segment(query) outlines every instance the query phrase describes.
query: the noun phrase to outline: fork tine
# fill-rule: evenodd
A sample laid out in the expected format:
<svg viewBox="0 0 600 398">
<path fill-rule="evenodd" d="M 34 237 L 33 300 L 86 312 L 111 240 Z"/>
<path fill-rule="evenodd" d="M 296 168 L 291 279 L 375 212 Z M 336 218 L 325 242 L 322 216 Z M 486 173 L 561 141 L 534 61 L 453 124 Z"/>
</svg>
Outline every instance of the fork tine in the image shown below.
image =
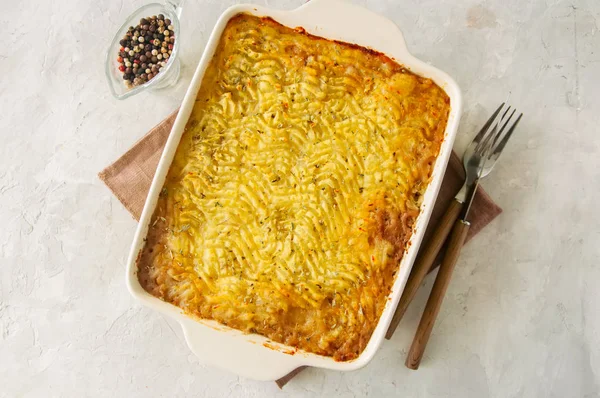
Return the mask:
<svg viewBox="0 0 600 398">
<path fill-rule="evenodd" d="M 496 146 L 493 151 L 492 156 L 498 155 L 499 156 L 506 144 L 510 138 L 516 127 L 519 123 L 523 115 L 523 113 L 521 113 L 506 133 L 500 142 Z"/>
<path fill-rule="evenodd" d="M 506 109 L 501 118 L 502 121 L 506 116 L 509 111 L 510 111 L 511 107 L 510 104 Z M 514 113 L 514 110 L 513 111 Z"/>
<path fill-rule="evenodd" d="M 516 109 L 513 109 L 512 113 L 510 114 L 508 118 L 504 123 L 501 128 L 501 131 L 503 131 L 512 118 L 516 111 Z"/>
<path fill-rule="evenodd" d="M 495 121 L 496 117 L 504 106 L 505 104 L 506 103 L 502 103 L 491 116 L 486 122 L 479 132 L 478 133 L 474 138 L 473 141 L 478 141 L 482 139 L 487 131 L 494 121 Z"/>
<path fill-rule="evenodd" d="M 476 149 L 476 151 L 478 150 L 485 163 L 485 160 L 489 158 L 492 154 L 494 146 L 502 132 L 502 129 L 498 128 L 498 125 L 502 122 L 502 118 L 497 123 L 492 129 L 486 136 L 482 142 L 481 147 Z"/>
<path fill-rule="evenodd" d="M 516 111 L 514 107 L 512 112 L 508 117 L 504 123 L 503 125 L 502 122 L 507 114 L 511 107 L 509 106 L 499 122 L 499 124 L 502 124 L 500 131 L 493 143 L 494 147 L 495 146 L 497 141 L 504 131 L 504 130 L 512 118 Z"/>
<path fill-rule="evenodd" d="M 491 154 L 491 149 L 495 144 L 502 133 L 504 127 L 507 123 L 502 124 L 508 112 L 509 112 L 512 106 L 508 105 L 497 119 L 494 118 L 493 122 L 493 126 L 487 133 L 481 142 L 481 146 L 479 145 L 475 148 L 483 155 L 488 153 Z M 506 104 L 502 104 L 503 107 Z"/>
</svg>

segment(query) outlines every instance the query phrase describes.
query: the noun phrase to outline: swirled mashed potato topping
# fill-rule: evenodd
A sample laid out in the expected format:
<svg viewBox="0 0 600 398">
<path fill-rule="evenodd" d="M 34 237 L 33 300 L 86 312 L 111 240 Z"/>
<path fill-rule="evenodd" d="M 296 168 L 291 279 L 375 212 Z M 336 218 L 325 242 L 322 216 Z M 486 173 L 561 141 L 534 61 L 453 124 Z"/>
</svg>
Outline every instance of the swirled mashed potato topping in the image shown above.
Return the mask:
<svg viewBox="0 0 600 398">
<path fill-rule="evenodd" d="M 215 320 L 236 329 L 259 334 L 285 344 L 342 361 L 356 358 L 364 349 L 380 317 L 409 238 L 443 138 L 450 106 L 447 94 L 429 79 L 419 77 L 380 53 L 354 45 L 323 39 L 283 26 L 270 19 L 241 14 L 230 20 L 207 70 L 153 216 L 146 244 L 138 259 L 138 278 L 148 292 L 183 309 L 189 315 Z"/>
</svg>

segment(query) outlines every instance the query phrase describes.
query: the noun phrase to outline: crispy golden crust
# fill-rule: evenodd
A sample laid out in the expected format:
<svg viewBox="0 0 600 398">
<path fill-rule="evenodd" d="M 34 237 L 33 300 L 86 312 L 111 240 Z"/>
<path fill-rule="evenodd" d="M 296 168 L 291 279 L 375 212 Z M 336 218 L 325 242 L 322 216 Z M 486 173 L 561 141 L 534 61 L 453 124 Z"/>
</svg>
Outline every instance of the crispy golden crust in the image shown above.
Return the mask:
<svg viewBox="0 0 600 398">
<path fill-rule="evenodd" d="M 204 77 L 195 105 L 170 170 L 152 221 L 146 244 L 138 260 L 139 280 L 148 292 L 185 310 L 189 315 L 216 320 L 235 329 L 262 334 L 272 340 L 342 361 L 354 359 L 363 351 L 380 317 L 414 224 L 444 133 L 449 111 L 449 98 L 433 81 L 416 76 L 384 55 L 358 46 L 326 40 L 283 26 L 270 19 L 240 14 L 229 22 Z"/>
</svg>

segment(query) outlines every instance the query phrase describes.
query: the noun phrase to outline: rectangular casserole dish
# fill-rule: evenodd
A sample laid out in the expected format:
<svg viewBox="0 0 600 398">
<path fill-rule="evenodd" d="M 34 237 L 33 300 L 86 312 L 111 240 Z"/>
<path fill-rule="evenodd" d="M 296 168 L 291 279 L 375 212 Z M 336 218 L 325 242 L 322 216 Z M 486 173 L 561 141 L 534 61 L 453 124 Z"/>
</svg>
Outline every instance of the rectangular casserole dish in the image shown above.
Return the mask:
<svg viewBox="0 0 600 398">
<path fill-rule="evenodd" d="M 373 356 L 382 340 L 409 273 L 440 185 L 451 150 L 460 114 L 460 95 L 455 83 L 445 74 L 417 60 L 407 52 L 401 33 L 393 23 L 361 8 L 338 1 L 324 0 L 315 0 L 297 9 L 289 12 L 273 11 L 249 5 L 232 6 L 221 16 L 214 29 L 183 102 L 162 156 L 141 217 L 128 262 L 128 286 L 133 295 L 146 305 L 172 316 L 182 325 L 188 344 L 194 353 L 207 362 L 247 377 L 263 380 L 275 380 L 297 367 L 306 365 L 341 370 L 353 370 L 365 365 Z M 270 341 L 261 335 L 248 335 L 209 320 L 198 320 L 190 318 L 177 307 L 162 301 L 146 292 L 138 282 L 136 260 L 146 238 L 149 223 L 156 206 L 158 198 L 193 106 L 207 66 L 213 55 L 221 34 L 229 19 L 241 12 L 270 17 L 288 27 L 302 27 L 309 33 L 326 38 L 352 43 L 382 52 L 417 74 L 431 79 L 447 93 L 450 98 L 451 109 L 442 144 L 422 206 L 407 249 L 402 261 L 385 308 L 365 349 L 357 359 L 346 362 L 336 362 L 332 358 L 304 352 Z M 334 22 L 328 17 L 335 12 L 337 18 Z M 365 29 L 355 29 L 358 25 Z"/>
</svg>

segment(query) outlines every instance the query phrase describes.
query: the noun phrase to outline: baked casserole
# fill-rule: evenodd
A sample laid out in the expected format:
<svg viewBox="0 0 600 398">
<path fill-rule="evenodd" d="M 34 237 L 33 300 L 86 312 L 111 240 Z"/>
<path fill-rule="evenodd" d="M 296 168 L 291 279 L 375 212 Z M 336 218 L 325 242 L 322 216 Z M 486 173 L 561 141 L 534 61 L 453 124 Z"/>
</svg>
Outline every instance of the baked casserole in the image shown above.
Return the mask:
<svg viewBox="0 0 600 398">
<path fill-rule="evenodd" d="M 213 320 L 245 332 L 258 333 L 274 341 L 344 362 L 358 357 L 368 342 L 384 308 L 400 262 L 409 241 L 443 137 L 450 109 L 449 96 L 431 80 L 417 76 L 386 56 L 366 48 L 309 35 L 302 30 L 285 27 L 271 19 L 239 14 L 230 20 L 209 65 L 153 215 L 145 245 L 137 260 L 139 282 L 149 293 L 184 310 L 188 315 Z"/>
</svg>

